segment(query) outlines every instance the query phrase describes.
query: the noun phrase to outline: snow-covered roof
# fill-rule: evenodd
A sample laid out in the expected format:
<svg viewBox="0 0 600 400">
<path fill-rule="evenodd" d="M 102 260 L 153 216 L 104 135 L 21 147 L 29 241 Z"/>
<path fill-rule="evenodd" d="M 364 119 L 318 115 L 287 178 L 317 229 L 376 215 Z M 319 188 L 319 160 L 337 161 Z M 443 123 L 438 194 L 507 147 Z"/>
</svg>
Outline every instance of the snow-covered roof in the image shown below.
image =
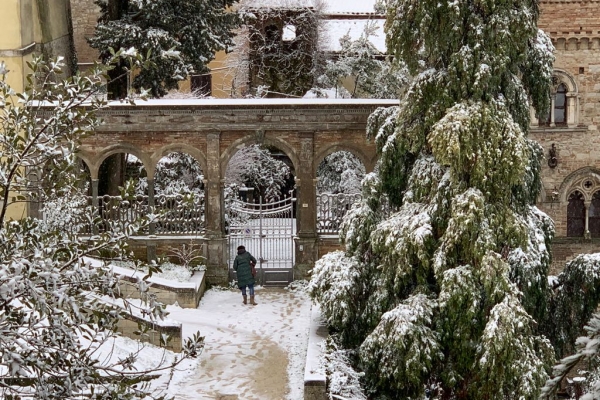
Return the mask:
<svg viewBox="0 0 600 400">
<path fill-rule="evenodd" d="M 344 15 L 367 14 L 371 14 L 375 12 L 374 7 L 377 0 L 245 0 L 243 4 L 247 7 L 256 8 L 294 8 L 307 7 L 320 8 L 321 4 L 323 7 L 323 13 L 327 15 Z"/>
<path fill-rule="evenodd" d="M 325 8 L 324 13 L 333 15 L 340 14 L 362 14 L 373 13 L 375 12 L 374 7 L 377 0 L 325 0 Z"/>
<path fill-rule="evenodd" d="M 301 98 L 297 99 L 279 98 L 266 98 L 262 99 L 151 99 L 146 101 L 142 100 L 136 100 L 136 106 L 153 106 L 157 107 L 166 106 L 202 106 L 206 107 L 215 106 L 289 106 L 334 105 L 341 106 L 345 105 L 352 106 L 391 106 L 398 105 L 398 100 L 376 99 L 325 99 L 321 98 L 313 99 L 305 99 Z M 107 104 L 111 107 L 131 106 L 129 102 L 112 101 Z"/>
<path fill-rule="evenodd" d="M 336 52 L 341 50 L 340 39 L 348 33 L 352 41 L 358 39 L 365 30 L 366 25 L 369 23 L 375 24 L 375 33 L 369 39 L 381 53 L 386 53 L 385 36 L 383 29 L 385 20 L 383 19 L 370 20 L 366 19 L 329 19 L 324 21 L 324 39 L 321 44 L 324 51 L 329 51 Z"/>
<path fill-rule="evenodd" d="M 291 8 L 289 9 L 304 7 L 314 7 L 315 0 L 246 0 L 242 2 L 243 6 L 251 8 L 273 8 L 280 9 Z"/>
</svg>

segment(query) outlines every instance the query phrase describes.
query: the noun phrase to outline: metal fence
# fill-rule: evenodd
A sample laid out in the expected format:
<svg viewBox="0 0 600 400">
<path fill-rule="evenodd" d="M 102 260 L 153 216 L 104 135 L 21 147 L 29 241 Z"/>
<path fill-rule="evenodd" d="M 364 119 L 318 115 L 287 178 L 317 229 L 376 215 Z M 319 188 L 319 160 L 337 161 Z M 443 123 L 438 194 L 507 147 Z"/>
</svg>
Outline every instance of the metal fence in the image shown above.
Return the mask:
<svg viewBox="0 0 600 400">
<path fill-rule="evenodd" d="M 334 234 L 338 232 L 343 218 L 355 202 L 359 201 L 361 197 L 361 193 L 350 194 L 338 193 L 338 194 L 322 193 L 317 196 L 317 232 L 321 234 Z"/>
<path fill-rule="evenodd" d="M 358 202 L 362 198 L 360 193 L 347 194 L 341 193 L 336 194 L 326 193 L 317 194 L 317 233 L 322 234 L 338 234 L 343 218 L 352 207 L 354 203 Z M 381 197 L 381 211 L 383 216 L 386 217 L 397 211 L 397 208 L 391 205 L 387 196 Z"/>
<path fill-rule="evenodd" d="M 88 204 L 95 218 L 94 226 L 88 227 L 84 233 L 101 232 L 112 230 L 125 230 L 128 226 L 145 218 L 152 212 L 156 217 L 155 222 L 145 225 L 134 234 L 140 235 L 156 234 L 161 235 L 198 235 L 205 231 L 205 209 L 204 198 L 199 196 L 169 195 L 154 196 L 154 207 L 149 206 L 149 197 L 145 195 L 138 195 L 127 198 L 105 195 L 98 198 L 98 205 L 94 208 L 92 196 L 88 197 Z"/>
</svg>

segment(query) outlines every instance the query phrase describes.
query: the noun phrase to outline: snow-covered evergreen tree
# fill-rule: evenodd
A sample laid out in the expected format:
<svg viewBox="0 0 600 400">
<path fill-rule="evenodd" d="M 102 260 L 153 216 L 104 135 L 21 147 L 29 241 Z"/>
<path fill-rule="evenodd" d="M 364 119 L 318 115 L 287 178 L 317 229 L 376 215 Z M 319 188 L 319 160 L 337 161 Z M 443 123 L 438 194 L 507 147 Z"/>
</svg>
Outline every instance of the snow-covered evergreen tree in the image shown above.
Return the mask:
<svg viewBox="0 0 600 400">
<path fill-rule="evenodd" d="M 184 358 L 196 355 L 203 348 L 203 338 L 196 336 L 184 344 L 184 352 L 171 364 L 157 363 L 155 368 L 137 369 L 135 353 L 121 360 L 101 360 L 97 350 L 114 336 L 118 319 L 125 317 L 125 311 L 105 301 L 102 296 L 118 297 L 119 280 L 108 268 L 92 266 L 85 257 L 101 251 L 123 254 L 125 250 L 125 239 L 144 222 L 133 223 L 125 232 L 114 230 L 83 239 L 74 227 L 83 222 L 93 224 L 90 213 L 79 213 L 81 188 L 77 183 L 79 164 L 76 153 L 79 140 L 99 124 L 94 112 L 104 104 L 95 94 L 101 89 L 104 81 L 103 69 L 95 65 L 89 75 L 76 75 L 64 81 L 60 78 L 62 63 L 58 61 L 45 62 L 36 57 L 31 63 L 33 74 L 28 77 L 29 84 L 23 93 L 17 93 L 7 84 L 5 63 L 0 63 L 0 203 L 0 381 L 0 399 L 30 398 L 41 399 L 133 399 L 152 398 L 149 388 L 143 384 L 152 372 L 175 367 Z M 59 208 L 45 221 L 30 218 L 8 221 L 7 209 L 17 202 L 47 200 Z M 139 285 L 142 311 L 156 320 L 165 316 L 164 307 L 148 295 L 148 285 L 142 280 Z M 42 169 L 36 180 L 31 171 Z"/>
<path fill-rule="evenodd" d="M 397 108 L 379 110 L 370 117 L 368 134 L 375 142 L 380 156 L 377 173 L 369 174 L 363 181 L 363 199 L 347 215 L 340 234 L 347 251 L 326 256 L 316 264 L 309 288 L 312 295 L 320 304 L 331 327 L 339 332 L 345 346 L 358 349 L 359 361 L 371 390 L 395 398 L 420 399 L 427 391 L 431 397 L 446 399 L 537 399 L 550 371 L 555 352 L 543 328 L 547 326 L 549 291 L 546 279 L 550 260 L 548 244 L 553 234 L 553 222 L 533 205 L 538 194 L 541 147 L 527 138 L 530 104 L 543 114 L 548 107 L 553 58 L 550 40 L 536 25 L 539 12 L 537 0 L 479 1 L 387 0 L 387 48 L 397 62 L 404 62 L 414 78 Z M 400 210 L 385 219 L 380 206 L 384 194 Z"/>
<path fill-rule="evenodd" d="M 318 177 L 317 190 L 318 193 L 360 193 L 360 183 L 365 175 L 365 168 L 361 161 L 353 154 L 347 151 L 339 151 L 326 156 L 317 169 L 317 179 Z"/>
<path fill-rule="evenodd" d="M 273 157 L 270 151 L 260 145 L 251 145 L 241 149 L 233 155 L 227 167 L 225 181 L 226 185 L 238 188 L 244 186 L 254 188 L 254 196 L 262 196 L 264 201 L 269 201 L 288 194 L 280 192 L 285 185 L 290 173 L 290 168 L 284 162 Z"/>
<path fill-rule="evenodd" d="M 324 90 L 333 89 L 335 98 L 380 98 L 389 99 L 398 98 L 408 81 L 408 72 L 402 63 L 392 62 L 391 58 L 382 54 L 371 41 L 377 27 L 374 23 L 368 23 L 360 37 L 353 41 L 347 33 L 340 40 L 341 50 L 326 61 L 323 72 L 316 80 L 317 86 L 310 91 L 319 97 Z"/>
<path fill-rule="evenodd" d="M 101 58 L 105 60 L 111 57 L 111 49 L 134 49 L 145 56 L 148 60 L 141 69 L 134 72 L 132 85 L 137 89 L 143 87 L 150 90 L 154 97 L 160 97 L 166 94 L 169 90 L 177 88 L 177 83 L 193 73 L 204 74 L 209 72 L 207 65 L 214 57 L 216 52 L 222 50 L 229 50 L 232 45 L 233 30 L 239 26 L 239 15 L 230 9 L 238 0 L 97 0 L 97 4 L 101 7 L 101 15 L 93 37 L 89 39 L 90 46 L 99 50 Z M 126 87 L 126 81 L 117 79 L 118 86 L 109 85 L 109 89 L 116 98 L 120 97 Z M 126 65 L 121 64 L 120 68 L 115 68 L 116 79 Z"/>
<path fill-rule="evenodd" d="M 179 152 L 173 152 L 160 159 L 157 164 L 154 179 L 154 192 L 156 196 L 166 195 L 191 194 L 198 198 L 204 198 L 204 188 L 203 184 L 204 176 L 199 163 L 191 156 L 185 153 Z M 147 178 L 140 178 L 136 190 L 136 194 L 145 194 L 147 189 Z"/>
</svg>

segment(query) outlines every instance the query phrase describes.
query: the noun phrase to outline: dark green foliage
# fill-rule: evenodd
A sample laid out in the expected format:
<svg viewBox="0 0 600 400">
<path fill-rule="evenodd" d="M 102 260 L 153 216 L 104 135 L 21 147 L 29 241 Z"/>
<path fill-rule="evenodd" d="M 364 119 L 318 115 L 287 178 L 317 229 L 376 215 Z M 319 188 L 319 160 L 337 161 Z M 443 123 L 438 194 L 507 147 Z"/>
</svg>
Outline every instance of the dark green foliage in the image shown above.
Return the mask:
<svg viewBox="0 0 600 400">
<path fill-rule="evenodd" d="M 137 89 L 144 88 L 150 90 L 154 97 L 162 97 L 169 90 L 177 88 L 177 83 L 192 74 L 203 74 L 208 73 L 207 65 L 214 57 L 217 51 L 230 49 L 233 44 L 233 30 L 239 27 L 240 21 L 238 14 L 229 10 L 238 0 L 96 0 L 102 11 L 94 36 L 88 40 L 92 47 L 99 50 L 101 59 L 105 60 L 111 57 L 111 49 L 133 49 L 147 57 L 148 61 L 141 70 L 134 70 L 132 86 Z M 124 93 L 123 86 L 127 83 L 121 79 L 117 88 L 112 90 L 112 95 L 118 98 Z M 117 76 L 121 76 L 130 66 L 123 61 L 116 69 Z"/>
<path fill-rule="evenodd" d="M 575 341 L 583 332 L 583 328 L 597 309 L 600 299 L 600 259 L 596 253 L 592 255 L 581 255 L 568 263 L 555 284 L 555 295 L 551 307 L 552 318 L 555 323 L 549 324 L 550 332 L 550 337 L 555 347 L 557 356 L 561 357 L 573 353 Z M 565 321 L 565 323 L 556 323 L 560 321 Z"/>
<path fill-rule="evenodd" d="M 388 0 L 386 29 L 388 50 L 416 76 L 396 109 L 375 111 L 369 122 L 368 136 L 375 141 L 380 158 L 376 172 L 365 183 L 363 200 L 347 215 L 340 237 L 346 242 L 346 253 L 335 260 L 323 259 L 316 264 L 309 288 L 313 297 L 320 302 L 328 321 L 341 331 L 346 345 L 359 346 L 359 365 L 367 372 L 366 381 L 379 396 L 402 399 L 422 398 L 426 387 L 436 387 L 435 399 L 537 399 L 553 361 L 551 345 L 539 328 L 549 319 L 547 276 L 550 260 L 548 244 L 553 234 L 553 223 L 532 205 L 539 191 L 540 147 L 527 140 L 530 96 L 546 91 L 550 84 L 552 47 L 537 34 L 537 1 L 482 1 Z M 368 206 L 374 197 L 388 196 L 398 210 L 390 215 L 382 215 L 382 210 Z M 376 283 L 366 288 L 372 291 L 363 293 L 366 303 L 348 299 L 346 289 L 364 284 L 365 277 Z M 538 69 L 537 80 L 522 84 L 518 75 L 523 68 Z M 352 280 L 346 280 L 341 265 L 351 265 Z M 380 320 L 357 318 L 369 310 Z M 372 271 L 367 277 L 361 271 Z"/>
</svg>

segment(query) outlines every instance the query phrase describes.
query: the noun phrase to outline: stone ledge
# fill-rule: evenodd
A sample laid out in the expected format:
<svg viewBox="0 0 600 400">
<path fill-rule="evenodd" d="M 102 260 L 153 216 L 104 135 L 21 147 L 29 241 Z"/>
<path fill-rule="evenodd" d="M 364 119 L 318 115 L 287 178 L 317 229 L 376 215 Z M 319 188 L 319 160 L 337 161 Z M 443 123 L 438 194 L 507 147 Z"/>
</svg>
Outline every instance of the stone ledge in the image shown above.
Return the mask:
<svg viewBox="0 0 600 400">
<path fill-rule="evenodd" d="M 138 316 L 128 314 L 127 319 L 119 319 L 117 326 L 117 331 L 123 336 L 136 340 L 149 343 L 159 347 L 163 347 L 174 352 L 182 352 L 182 328 L 181 324 L 176 325 L 170 324 L 163 325 L 158 321 L 148 321 Z M 134 332 L 139 331 L 139 325 L 145 326 L 149 328 L 144 337 Z M 162 335 L 166 335 L 171 339 L 164 345 L 161 341 Z"/>
<path fill-rule="evenodd" d="M 328 335 L 327 327 L 322 323 L 320 309 L 319 305 L 313 305 L 311 312 L 310 328 L 308 341 L 304 379 L 304 400 L 327 400 L 327 384 L 325 371 L 321 365 L 322 345 Z"/>
<path fill-rule="evenodd" d="M 171 286 L 162 278 L 159 282 L 157 278 L 149 277 L 148 281 L 151 285 L 149 289 L 151 293 L 155 294 L 159 302 L 169 305 L 177 303 L 181 308 L 196 308 L 198 305 L 206 289 L 206 276 L 205 271 L 195 271 L 188 283 L 175 283 Z M 139 294 L 137 289 L 134 285 L 144 274 L 136 272 L 130 275 L 125 275 L 122 268 L 117 268 L 114 272 L 119 275 L 122 281 L 120 288 L 123 297 L 130 298 L 139 298 Z"/>
</svg>

